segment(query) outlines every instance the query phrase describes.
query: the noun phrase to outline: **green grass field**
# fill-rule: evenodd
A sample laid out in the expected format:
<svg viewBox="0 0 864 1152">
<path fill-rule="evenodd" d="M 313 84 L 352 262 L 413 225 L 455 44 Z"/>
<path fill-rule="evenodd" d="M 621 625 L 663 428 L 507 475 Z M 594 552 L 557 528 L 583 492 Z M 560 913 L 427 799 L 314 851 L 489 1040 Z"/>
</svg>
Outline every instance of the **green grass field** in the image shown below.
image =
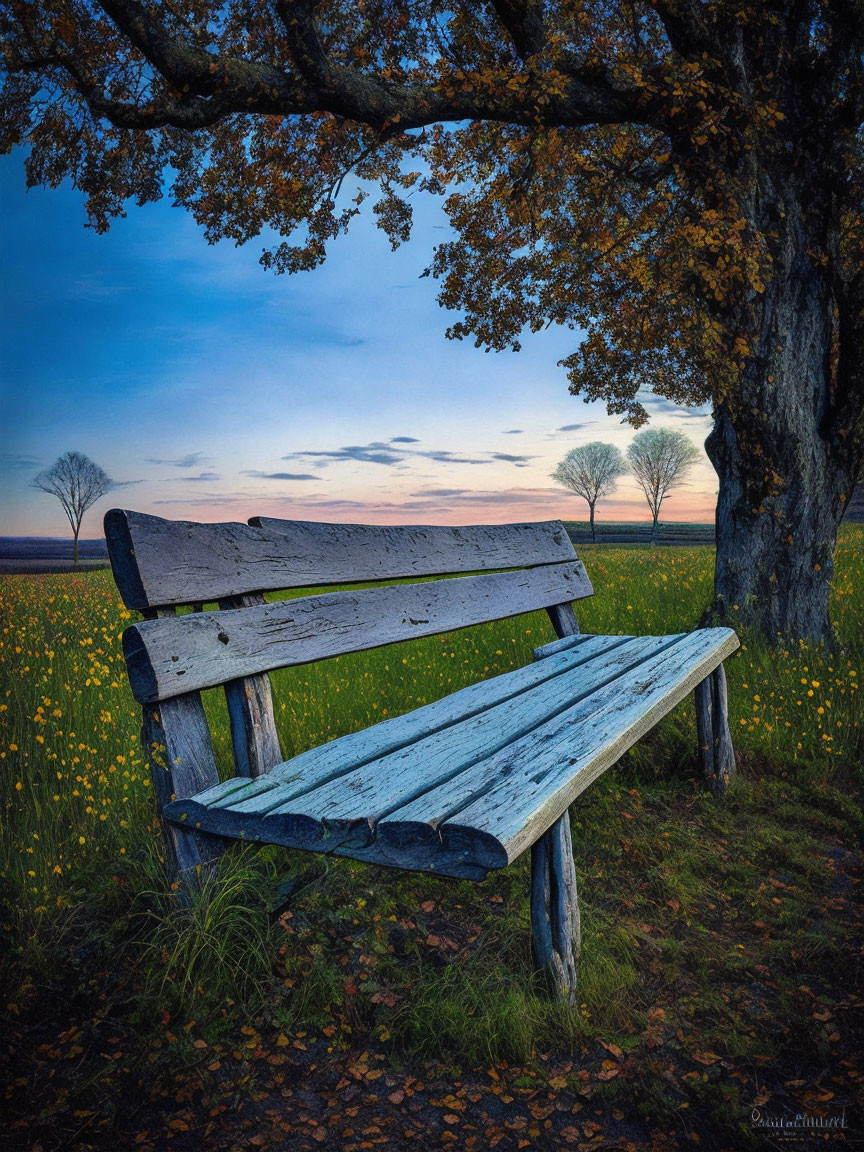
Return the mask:
<svg viewBox="0 0 864 1152">
<path fill-rule="evenodd" d="M 140 717 L 126 681 L 119 636 L 128 621 L 108 573 L 4 577 L 0 583 L 0 782 L 5 818 L 0 862 L 4 972 L 11 1034 L 38 1127 L 82 1111 L 81 1131 L 115 1122 L 123 1095 L 109 1085 L 192 1082 L 205 1101 L 220 1097 L 229 1065 L 255 1043 L 267 1058 L 293 1040 L 335 1062 L 364 1056 L 392 1069 L 506 1067 L 548 1089 L 555 1067 L 571 1090 L 671 1133 L 736 1133 L 759 1091 L 815 1092 L 816 1068 L 849 1066 L 858 1041 L 841 1008 L 853 995 L 850 949 L 860 949 L 860 924 L 844 901 L 862 828 L 858 791 L 864 754 L 864 527 L 847 526 L 838 549 L 832 610 L 838 645 L 832 652 L 800 645 L 773 652 L 748 637 L 729 663 L 730 714 L 742 771 L 725 803 L 711 799 L 696 776 L 693 703 L 682 705 L 583 797 L 571 811 L 585 925 L 580 1004 L 573 1012 L 543 999 L 531 976 L 526 857 L 477 886 L 274 849 L 236 849 L 188 912 L 176 909 L 160 866 L 160 842 L 138 738 Z M 544 613 L 273 674 L 282 747 L 288 756 L 531 660 L 532 647 L 554 638 Z M 597 594 L 577 607 L 583 632 L 662 633 L 694 628 L 710 595 L 713 552 L 706 548 L 634 548 L 580 547 Z M 224 704 L 214 691 L 206 697 L 221 771 L 230 773 L 230 742 Z M 55 1046 L 60 1075 L 37 1075 L 39 1043 Z M 122 1038 L 122 1058 L 103 1070 L 105 1028 Z M 262 1083 L 250 1071 L 243 1092 Z"/>
</svg>

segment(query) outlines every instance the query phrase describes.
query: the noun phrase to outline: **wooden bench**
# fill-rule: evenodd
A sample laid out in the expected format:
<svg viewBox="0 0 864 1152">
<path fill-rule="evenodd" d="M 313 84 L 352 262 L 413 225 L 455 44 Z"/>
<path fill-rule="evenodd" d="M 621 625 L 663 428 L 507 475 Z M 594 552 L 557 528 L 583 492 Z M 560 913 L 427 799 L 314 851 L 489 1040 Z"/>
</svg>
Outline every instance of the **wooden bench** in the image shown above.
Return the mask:
<svg viewBox="0 0 864 1152">
<path fill-rule="evenodd" d="M 123 644 L 132 691 L 143 707 L 143 740 L 162 819 L 169 866 L 186 884 L 193 884 L 232 840 L 257 841 L 477 881 L 532 848 L 531 911 L 535 960 L 562 994 L 574 995 L 580 926 L 567 806 L 687 694 L 695 689 L 700 759 L 711 787 L 721 793 L 734 770 L 722 660 L 739 646 L 734 632 L 721 627 L 662 637 L 580 635 L 572 603 L 594 591 L 560 522 L 468 527 L 402 527 L 334 525 L 255 518 L 248 525 L 174 522 L 130 511 L 111 510 L 104 521 L 113 574 L 125 604 L 146 618 L 125 630 Z M 539 610 L 546 609 L 559 639 L 537 650 L 533 664 L 466 687 L 438 701 L 284 760 L 274 718 L 268 671 Z M 225 686 L 236 774 L 220 783 L 200 690 Z M 265 601 L 267 591 L 460 574 L 468 575 Z"/>
</svg>

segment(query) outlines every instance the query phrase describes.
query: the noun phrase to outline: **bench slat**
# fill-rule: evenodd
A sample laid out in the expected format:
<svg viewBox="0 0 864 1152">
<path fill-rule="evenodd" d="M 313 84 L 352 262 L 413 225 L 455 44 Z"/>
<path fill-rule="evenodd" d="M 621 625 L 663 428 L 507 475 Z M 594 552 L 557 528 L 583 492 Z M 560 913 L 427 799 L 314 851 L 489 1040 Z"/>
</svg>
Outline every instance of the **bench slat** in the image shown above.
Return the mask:
<svg viewBox="0 0 864 1152">
<path fill-rule="evenodd" d="M 385 818 L 377 826 L 377 840 L 388 838 L 388 825 L 399 824 L 395 840 L 434 838 L 445 852 L 449 835 L 462 849 L 473 833 L 477 833 L 478 863 L 484 860 L 483 850 L 490 840 L 501 846 L 509 863 L 536 840 L 564 812 L 574 799 L 739 646 L 734 632 L 726 628 L 701 629 L 680 639 L 670 651 L 662 652 L 475 767 Z"/>
<path fill-rule="evenodd" d="M 293 554 L 304 557 L 307 566 L 314 566 L 315 579 L 304 583 L 341 583 L 453 574 L 534 566 L 572 560 L 576 554 L 569 536 L 560 521 L 492 525 L 438 526 L 330 524 L 295 521 L 265 517 L 252 517 L 249 524 L 279 535 Z"/>
<path fill-rule="evenodd" d="M 127 607 L 140 610 L 148 607 L 215 601 L 252 592 L 523 567 L 559 563 L 576 557 L 572 544 L 560 522 L 465 527 L 340 525 L 258 518 L 246 525 L 237 523 L 209 524 L 168 520 L 128 510 L 112 509 L 105 515 L 105 534 L 115 580 Z"/>
<path fill-rule="evenodd" d="M 220 806 L 238 814 L 279 815 L 294 807 L 331 826 L 331 831 L 343 823 L 350 829 L 359 822 L 367 826 L 359 830 L 360 841 L 366 843 L 368 830 L 386 812 L 409 801 L 415 795 L 460 772 L 574 702 L 579 697 L 643 659 L 649 651 L 656 650 L 657 640 L 649 637 L 649 644 L 635 638 L 561 672 L 556 676 L 490 706 L 477 713 L 394 752 L 368 761 L 317 785 L 304 777 L 284 782 L 272 790 L 249 797 L 232 795 Z"/>
<path fill-rule="evenodd" d="M 555 640 L 547 644 L 534 649 L 533 654 L 534 660 L 541 660 L 571 648 L 580 641 L 580 635 L 566 635 Z"/>
<path fill-rule="evenodd" d="M 308 792 L 275 809 L 269 794 L 265 801 L 275 817 L 293 805 L 327 823 L 329 830 L 349 829 L 362 822 L 364 835 L 390 812 L 424 796 L 431 788 L 465 777 L 473 778 L 472 767 L 525 735 L 628 670 L 643 664 L 648 657 L 671 646 L 674 638 L 641 637 L 629 640 L 573 671 L 565 672 L 465 721 Z"/>
<path fill-rule="evenodd" d="M 536 568 L 412 584 L 331 593 L 267 603 L 258 606 L 145 621 L 129 626 L 122 637 L 132 691 L 138 700 L 147 703 L 266 671 L 457 629 L 507 617 L 590 595 L 592 588 L 580 560 Z"/>
<path fill-rule="evenodd" d="M 578 670 L 582 693 L 575 693 L 578 702 L 538 724 L 496 752 L 453 773 L 442 752 L 448 744 L 455 756 L 471 760 L 460 737 L 482 732 L 472 719 L 439 733 L 437 764 L 447 778 L 435 785 L 435 757 L 423 754 L 432 751 L 435 737 L 419 740 L 407 750 L 409 758 L 389 757 L 372 762 L 356 777 L 367 786 L 401 759 L 403 772 L 390 774 L 389 797 L 414 787 L 420 794 L 401 807 L 381 814 L 373 829 L 368 817 L 371 795 L 357 796 L 352 815 L 333 816 L 334 807 L 322 813 L 319 801 L 329 795 L 326 786 L 272 810 L 272 793 L 262 795 L 259 813 L 253 801 L 232 806 L 233 794 L 225 796 L 228 807 L 200 805 L 201 796 L 166 807 L 167 818 L 224 835 L 338 854 L 385 865 L 478 879 L 490 869 L 504 867 L 556 820 L 572 800 L 739 645 L 729 629 L 706 629 L 681 637 L 654 638 L 656 651 L 611 680 L 595 673 L 645 638 L 630 639 Z M 538 704 L 569 679 L 565 672 L 533 690 Z M 496 721 L 513 723 L 513 709 L 498 707 Z M 542 667 L 575 654 L 571 652 L 554 656 L 531 667 Z M 416 788 L 416 773 L 424 772 L 424 787 Z M 594 689 L 588 689 L 584 674 L 593 677 Z M 515 699 L 523 707 L 530 690 Z"/>
</svg>

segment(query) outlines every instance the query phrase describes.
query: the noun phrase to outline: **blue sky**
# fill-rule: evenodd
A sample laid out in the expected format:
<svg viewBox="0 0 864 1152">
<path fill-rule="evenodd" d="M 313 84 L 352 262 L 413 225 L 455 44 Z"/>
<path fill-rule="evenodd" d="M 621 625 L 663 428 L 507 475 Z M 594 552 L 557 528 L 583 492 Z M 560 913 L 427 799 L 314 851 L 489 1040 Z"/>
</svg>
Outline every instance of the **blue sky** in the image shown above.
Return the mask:
<svg viewBox="0 0 864 1152">
<path fill-rule="evenodd" d="M 166 200 L 131 212 L 102 237 L 87 228 L 80 196 L 71 188 L 25 191 L 21 152 L 0 158 L 2 207 L 0 492 L 3 534 L 66 535 L 67 525 L 56 500 L 29 487 L 33 475 L 67 449 L 80 449 L 128 487 L 115 492 L 89 512 L 83 535 L 101 535 L 101 513 L 113 503 L 176 519 L 243 520 L 255 514 L 351 522 L 474 523 L 585 516 L 584 502 L 553 485 L 548 474 L 568 448 L 599 437 L 625 448 L 634 433 L 602 408 L 570 396 L 558 360 L 573 350 L 579 334 L 557 329 L 526 338 L 521 352 L 492 354 L 443 337 L 452 316 L 437 307 L 434 280 L 420 278 L 433 246 L 449 234 L 436 202 L 417 199 L 413 241 L 393 254 L 384 235 L 366 218 L 336 242 L 323 268 L 293 277 L 275 277 L 258 266 L 261 244 L 208 246 L 193 220 Z M 664 504 L 665 520 L 711 519 L 717 483 L 705 458 L 687 483 Z M 625 478 L 599 513 L 602 519 L 648 519 L 647 505 L 633 482 Z M 683 428 L 700 447 L 708 429 L 707 417 L 660 403 L 653 423 Z"/>
</svg>

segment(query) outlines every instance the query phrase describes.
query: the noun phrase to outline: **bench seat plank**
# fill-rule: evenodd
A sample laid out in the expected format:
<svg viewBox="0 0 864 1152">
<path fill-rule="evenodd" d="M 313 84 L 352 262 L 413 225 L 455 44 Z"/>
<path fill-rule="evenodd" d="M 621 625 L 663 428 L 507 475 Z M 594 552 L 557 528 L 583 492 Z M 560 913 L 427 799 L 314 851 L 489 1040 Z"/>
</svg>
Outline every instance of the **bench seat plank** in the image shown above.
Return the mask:
<svg viewBox="0 0 864 1152">
<path fill-rule="evenodd" d="M 286 812 L 298 803 L 326 824 L 330 832 L 355 830 L 365 840 L 370 829 L 391 811 L 462 775 L 472 776 L 470 769 L 568 708 L 671 643 L 671 638 L 640 637 L 631 639 L 583 665 L 552 678 L 455 725 L 428 736 L 406 748 L 376 760 L 314 789 L 276 804 L 279 795 L 267 799 L 274 817 Z M 257 799 L 252 810 L 259 810 Z"/>
<path fill-rule="evenodd" d="M 404 714 L 381 721 L 369 728 L 344 735 L 322 745 L 310 749 L 275 767 L 262 778 L 253 782 L 237 776 L 195 796 L 197 802 L 208 805 L 225 801 L 233 793 L 232 804 L 283 786 L 287 795 L 299 795 L 350 771 L 477 714 L 565 671 L 579 666 L 631 638 L 623 636 L 596 636 L 582 635 L 579 652 L 567 652 L 563 658 L 540 665 L 529 665 L 469 686 Z"/>
<path fill-rule="evenodd" d="M 164 808 L 168 820 L 226 835 L 345 855 L 389 865 L 479 879 L 490 869 L 505 866 L 554 822 L 577 794 L 650 728 L 738 645 L 729 629 L 704 629 L 688 635 L 664 637 L 585 637 L 572 647 L 519 670 L 470 687 L 426 707 L 300 755 L 253 783 L 231 781 Z M 440 725 L 433 731 L 428 722 L 437 707 Z M 395 738 L 404 743 L 385 751 Z"/>
<path fill-rule="evenodd" d="M 394 808 L 404 805 L 420 794 L 462 772 L 513 741 L 628 668 L 638 664 L 661 643 L 651 638 L 629 640 L 614 650 L 499 703 L 404 748 L 368 762 L 315 788 L 303 779 L 248 798 L 228 797 L 220 806 L 225 825 L 243 830 L 248 819 L 280 826 L 281 833 L 310 840 L 310 848 L 326 840 L 332 848 L 337 840 L 344 845 L 367 846 L 378 821 Z"/>
<path fill-rule="evenodd" d="M 461 846 L 471 831 L 492 839 L 504 849 L 508 864 L 530 846 L 600 774 L 612 765 L 738 646 L 737 636 L 728 628 L 696 630 L 572 707 L 476 766 L 474 770 L 425 793 L 410 805 L 389 814 L 377 827 L 377 838 L 385 836 L 387 823 L 411 824 L 411 835 L 420 835 L 425 825 L 445 845 L 452 828 Z"/>
<path fill-rule="evenodd" d="M 283 843 L 312 850 L 331 851 L 339 844 L 365 847 L 370 841 L 376 817 L 400 803 L 407 803 L 418 787 L 427 788 L 504 744 L 502 740 L 513 738 L 618 674 L 625 667 L 637 666 L 647 653 L 671 642 L 674 638 L 612 637 L 584 637 L 579 648 L 470 686 L 422 708 L 307 751 L 254 780 L 236 777 L 164 809 L 166 817 L 201 829 L 219 826 L 226 835 Z M 339 825 L 336 803 L 348 788 L 354 799 Z M 431 756 L 437 756 L 438 775 L 432 776 Z M 545 698 L 551 684 L 554 694 Z"/>
<path fill-rule="evenodd" d="M 536 660 L 540 660 L 559 653 L 573 647 L 582 638 L 581 634 L 571 635 L 565 635 L 547 644 L 534 649 L 532 657 Z"/>
</svg>

